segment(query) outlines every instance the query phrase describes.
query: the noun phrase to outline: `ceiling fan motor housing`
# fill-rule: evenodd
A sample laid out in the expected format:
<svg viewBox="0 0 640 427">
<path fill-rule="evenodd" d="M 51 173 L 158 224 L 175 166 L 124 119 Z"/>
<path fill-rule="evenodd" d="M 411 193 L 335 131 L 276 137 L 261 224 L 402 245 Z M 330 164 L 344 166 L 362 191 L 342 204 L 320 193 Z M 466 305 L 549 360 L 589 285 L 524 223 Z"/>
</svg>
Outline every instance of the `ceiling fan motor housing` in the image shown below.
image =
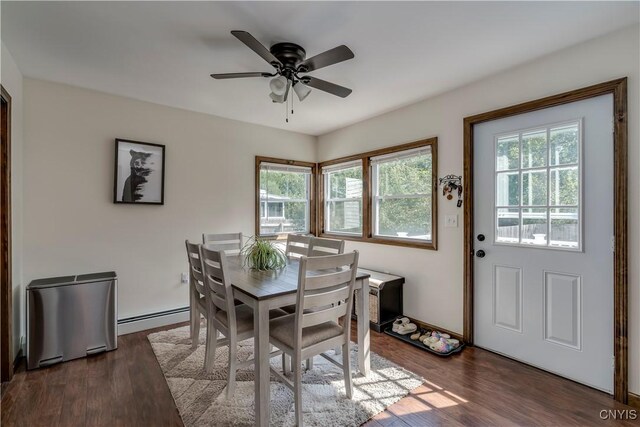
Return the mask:
<svg viewBox="0 0 640 427">
<path fill-rule="evenodd" d="M 283 64 L 283 69 L 295 72 L 298 66 L 306 58 L 306 51 L 300 46 L 293 43 L 284 42 L 275 44 L 270 48 L 270 52 Z"/>
</svg>

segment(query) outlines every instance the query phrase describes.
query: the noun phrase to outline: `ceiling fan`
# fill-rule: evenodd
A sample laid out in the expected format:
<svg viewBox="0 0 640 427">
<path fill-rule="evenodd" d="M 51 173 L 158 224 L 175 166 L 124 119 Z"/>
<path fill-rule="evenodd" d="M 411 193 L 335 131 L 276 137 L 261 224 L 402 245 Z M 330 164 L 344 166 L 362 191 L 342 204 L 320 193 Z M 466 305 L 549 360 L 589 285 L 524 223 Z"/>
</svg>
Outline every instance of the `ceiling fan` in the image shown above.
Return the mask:
<svg viewBox="0 0 640 427">
<path fill-rule="evenodd" d="M 353 52 L 344 44 L 307 59 L 305 50 L 299 45 L 287 42 L 274 44 L 269 50 L 248 32 L 235 30 L 231 33 L 276 69 L 273 73 L 265 72 L 254 72 L 211 74 L 214 79 L 225 79 L 259 77 L 273 78 L 270 82 L 270 88 L 272 92 L 270 96 L 273 102 L 286 103 L 291 86 L 301 102 L 311 93 L 310 87 L 344 98 L 348 96 L 352 91 L 351 89 L 304 74 L 328 66 L 354 58 Z"/>
</svg>

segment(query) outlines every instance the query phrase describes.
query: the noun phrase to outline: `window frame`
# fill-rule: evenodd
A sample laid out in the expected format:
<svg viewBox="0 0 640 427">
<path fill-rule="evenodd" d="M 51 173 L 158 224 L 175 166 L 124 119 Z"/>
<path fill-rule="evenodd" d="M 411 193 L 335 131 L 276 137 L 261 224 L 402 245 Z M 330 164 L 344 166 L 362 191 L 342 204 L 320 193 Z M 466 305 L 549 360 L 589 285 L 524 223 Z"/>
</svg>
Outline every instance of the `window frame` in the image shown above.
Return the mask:
<svg viewBox="0 0 640 427">
<path fill-rule="evenodd" d="M 308 196 L 309 228 L 305 233 L 315 234 L 316 230 L 316 191 L 317 165 L 316 163 L 285 159 L 276 158 L 261 156 L 255 156 L 255 207 L 254 211 L 255 221 L 255 236 L 267 239 L 276 239 L 283 233 L 269 234 L 260 234 L 261 224 L 261 212 L 260 207 L 262 202 L 260 196 L 260 171 L 262 163 L 270 163 L 291 166 L 306 167 L 310 168 Z M 268 218 L 268 212 L 265 212 L 267 216 Z M 268 203 L 266 208 L 268 211 Z"/>
<path fill-rule="evenodd" d="M 438 192 L 437 177 L 438 171 L 437 136 L 426 139 L 330 160 L 318 163 L 317 172 L 317 225 L 318 235 L 322 237 L 334 238 L 346 240 L 418 248 L 433 250 L 437 250 L 438 222 L 438 212 L 437 208 Z M 373 234 L 374 228 L 372 211 L 373 207 L 373 188 L 371 164 L 370 159 L 382 155 L 391 154 L 423 147 L 430 147 L 432 159 L 432 195 L 431 199 L 432 215 L 432 238 L 430 242 L 408 238 L 379 236 Z M 351 234 L 325 231 L 325 190 L 321 172 L 323 167 L 338 165 L 342 163 L 352 162 L 358 160 L 362 162 L 363 189 L 362 202 L 363 215 L 362 236 Z"/>
<path fill-rule="evenodd" d="M 326 213 L 328 201 L 341 202 L 361 200 L 363 213 L 361 226 L 362 230 L 360 234 L 347 232 L 333 231 L 327 231 L 326 235 L 333 235 L 342 237 L 349 236 L 360 238 L 363 236 L 365 231 L 364 226 L 364 206 L 365 202 L 364 195 L 365 191 L 364 190 L 366 183 L 364 179 L 364 168 L 363 161 L 360 159 L 350 161 L 337 163 L 330 165 L 318 166 L 318 182 L 321 182 L 320 191 L 322 191 L 322 223 L 318 226 L 323 230 L 325 230 L 327 226 L 326 222 L 327 218 Z M 331 172 L 349 169 L 358 167 L 362 168 L 362 195 L 358 198 L 335 198 L 331 199 L 326 197 L 325 191 L 327 190 L 326 185 L 328 179 Z M 325 173 L 323 172 L 323 168 L 344 165 L 346 167 Z M 354 163 L 360 163 L 358 165 Z"/>
</svg>

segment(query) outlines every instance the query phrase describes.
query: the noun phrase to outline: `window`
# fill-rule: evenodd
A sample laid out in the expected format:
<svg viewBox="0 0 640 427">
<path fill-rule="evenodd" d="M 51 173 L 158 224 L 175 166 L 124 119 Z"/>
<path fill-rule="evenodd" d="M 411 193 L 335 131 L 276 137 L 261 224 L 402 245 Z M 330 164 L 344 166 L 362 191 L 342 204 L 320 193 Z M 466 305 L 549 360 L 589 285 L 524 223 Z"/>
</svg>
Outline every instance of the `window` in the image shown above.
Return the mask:
<svg viewBox="0 0 640 427">
<path fill-rule="evenodd" d="M 315 216 L 311 207 L 313 174 L 315 170 L 315 164 L 276 159 L 268 159 L 257 157 L 256 161 L 258 177 L 258 191 L 256 203 L 256 234 L 262 236 L 274 236 L 285 233 L 312 233 Z"/>
<path fill-rule="evenodd" d="M 371 158 L 372 194 L 372 212 L 373 236 L 398 239 L 412 239 L 427 242 L 432 242 L 432 163 L 431 148 L 427 146 L 383 155 Z"/>
<path fill-rule="evenodd" d="M 581 174 L 580 169 L 581 125 L 578 121 L 517 132 L 508 135 L 498 136 L 495 141 L 496 211 L 496 221 L 495 242 L 505 244 L 535 246 L 576 250 L 581 250 Z"/>
<path fill-rule="evenodd" d="M 362 161 L 357 159 L 356 161 L 321 167 L 324 193 L 324 229 L 326 233 L 343 234 L 362 236 L 363 228 L 363 184 Z"/>
<path fill-rule="evenodd" d="M 321 175 L 319 196 L 321 200 L 318 205 L 319 213 L 320 235 L 331 237 L 375 243 L 436 249 L 436 237 L 437 199 L 434 194 L 437 172 L 437 137 L 425 140 L 328 161 L 318 165 Z"/>
</svg>

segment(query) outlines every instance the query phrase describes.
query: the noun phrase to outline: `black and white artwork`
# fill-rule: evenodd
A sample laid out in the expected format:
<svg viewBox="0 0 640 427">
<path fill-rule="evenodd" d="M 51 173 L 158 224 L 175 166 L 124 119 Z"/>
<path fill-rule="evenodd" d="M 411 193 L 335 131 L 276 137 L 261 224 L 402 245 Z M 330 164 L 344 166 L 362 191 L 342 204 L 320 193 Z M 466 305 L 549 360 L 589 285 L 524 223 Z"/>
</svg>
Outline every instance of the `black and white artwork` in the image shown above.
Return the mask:
<svg viewBox="0 0 640 427">
<path fill-rule="evenodd" d="M 164 179 L 165 145 L 154 144 L 120 139 L 116 139 L 115 155 L 114 194 L 114 203 L 157 204 L 164 204 Z"/>
</svg>

